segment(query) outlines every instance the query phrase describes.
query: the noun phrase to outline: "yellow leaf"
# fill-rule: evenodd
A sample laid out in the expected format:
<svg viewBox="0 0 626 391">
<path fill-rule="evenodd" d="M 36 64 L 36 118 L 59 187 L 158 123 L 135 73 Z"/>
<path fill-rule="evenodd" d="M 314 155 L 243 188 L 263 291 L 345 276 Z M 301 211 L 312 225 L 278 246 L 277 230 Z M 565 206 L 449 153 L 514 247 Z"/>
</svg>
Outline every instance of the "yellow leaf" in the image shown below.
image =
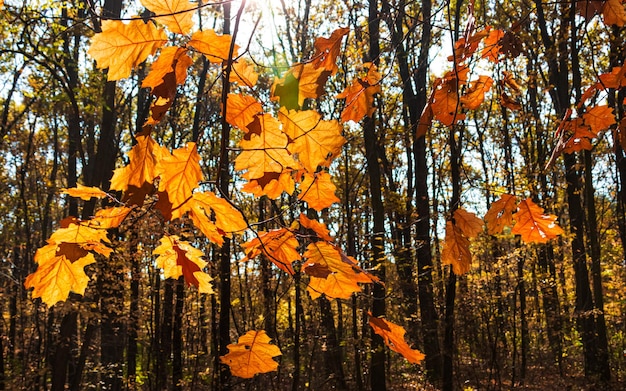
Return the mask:
<svg viewBox="0 0 626 391">
<path fill-rule="evenodd" d="M 465 236 L 469 238 L 473 238 L 479 235 L 483 230 L 483 221 L 479 218 L 473 213 L 467 211 L 462 208 L 457 208 L 454 213 L 454 218 L 455 224 L 461 231 Z"/>
<path fill-rule="evenodd" d="M 107 193 L 97 187 L 89 187 L 78 184 L 76 188 L 67 188 L 61 189 L 61 194 L 67 194 L 72 197 L 79 198 L 84 199 L 82 200 L 89 201 L 93 197 L 98 198 L 102 198 L 107 197 Z"/>
<path fill-rule="evenodd" d="M 472 256 L 471 256 L 469 239 L 465 237 L 460 229 L 449 220 L 446 224 L 446 234 L 441 255 L 442 265 L 451 264 L 453 271 L 456 275 L 464 274 L 470 270 Z"/>
<path fill-rule="evenodd" d="M 250 63 L 245 59 L 241 59 L 233 63 L 232 69 L 230 75 L 230 82 L 238 83 L 241 85 L 245 85 L 249 87 L 253 87 L 257 83 L 259 75 L 254 69 L 254 65 Z"/>
<path fill-rule="evenodd" d="M 529 197 L 518 204 L 518 211 L 512 216 L 516 222 L 512 229 L 512 233 L 521 235 L 522 240 L 526 243 L 545 243 L 554 238 L 565 233 L 556 223 L 557 216 L 543 214 L 544 209 L 536 205 Z"/>
<path fill-rule="evenodd" d="M 373 328 L 374 332 L 382 337 L 386 345 L 392 350 L 400 354 L 407 359 L 410 363 L 416 364 L 420 364 L 425 357 L 420 351 L 411 349 L 404 339 L 404 336 L 406 332 L 404 328 L 398 325 L 384 319 L 375 317 L 369 312 L 369 325 Z"/>
<path fill-rule="evenodd" d="M 184 147 L 176 149 L 171 156 L 169 153 L 165 156 L 157 163 L 156 170 L 160 176 L 159 191 L 167 194 L 167 202 L 170 207 L 172 220 L 182 216 L 190 207 L 190 205 L 184 205 L 191 197 L 194 189 L 198 186 L 198 182 L 203 179 L 202 171 L 199 163 L 200 158 L 197 152 L 197 148 L 195 143 L 191 142 Z"/>
<path fill-rule="evenodd" d="M 231 43 L 231 35 L 217 35 L 214 30 L 208 29 L 210 30 L 199 31 L 193 34 L 188 44 L 189 45 L 205 55 L 208 60 L 213 63 L 221 63 L 224 61 L 228 60 Z M 236 44 L 234 47 L 233 57 L 237 57 L 238 46 Z"/>
<path fill-rule="evenodd" d="M 282 354 L 278 347 L 269 343 L 271 340 L 264 330 L 259 331 L 249 331 L 238 339 L 238 344 L 228 344 L 229 353 L 220 357 L 220 361 L 229 366 L 232 375 L 243 378 L 251 378 L 260 373 L 265 373 L 278 370 L 278 363 L 271 358 Z"/>
<path fill-rule="evenodd" d="M 306 63 L 304 64 L 296 64 L 285 73 L 282 78 L 275 80 L 272 86 L 271 95 L 273 100 L 278 100 L 280 106 L 289 110 L 302 108 L 305 98 L 316 99 L 323 95 L 324 91 L 323 87 L 331 73 L 322 68 L 318 68 L 312 63 Z"/>
<path fill-rule="evenodd" d="M 146 183 L 152 184 L 155 179 L 158 175 L 156 171 L 157 162 L 165 156 L 169 155 L 169 151 L 155 142 L 149 134 L 141 134 L 136 136 L 137 145 L 136 143 L 127 154 L 130 163 L 124 167 L 116 169 L 111 180 L 111 189 L 126 191 L 130 185 L 140 189 Z"/>
<path fill-rule="evenodd" d="M 158 58 L 151 64 L 150 71 L 142 82 L 141 88 L 151 88 L 153 91 L 161 85 L 166 84 L 165 80 L 171 73 L 174 88 L 178 85 L 184 84 L 187 76 L 187 68 L 191 65 L 193 61 L 187 54 L 187 48 L 171 46 L 162 49 Z M 157 96 L 164 96 L 170 94 L 160 94 Z"/>
<path fill-rule="evenodd" d="M 484 218 L 487 225 L 487 230 L 490 235 L 501 234 L 505 226 L 511 226 L 513 221 L 513 212 L 515 212 L 517 208 L 516 201 L 516 197 L 510 194 L 502 194 L 500 199 L 492 203 Z"/>
<path fill-rule="evenodd" d="M 301 192 L 298 196 L 299 200 L 307 202 L 308 206 L 318 211 L 320 211 L 331 206 L 334 202 L 340 202 L 340 200 L 335 194 L 336 187 L 332 182 L 330 174 L 326 170 L 313 175 L 305 174 L 304 179 L 300 185 Z"/>
<path fill-rule="evenodd" d="M 281 108 L 279 115 L 279 119 L 283 125 L 283 130 L 289 137 L 291 142 L 288 147 L 289 151 L 293 154 L 297 154 L 299 160 L 307 171 L 312 174 L 316 172 L 318 166 L 328 167 L 332 159 L 339 155 L 342 147 L 346 141 L 341 134 L 342 129 L 337 121 L 327 121 L 321 120 L 321 116 L 317 111 L 311 110 L 302 111 L 288 110 Z"/>
<path fill-rule="evenodd" d="M 109 68 L 108 80 L 118 80 L 128 77 L 133 69 L 142 62 L 150 55 L 155 53 L 157 49 L 165 44 L 167 40 L 166 34 L 162 29 L 158 29 L 153 23 L 145 23 L 140 19 L 133 19 L 127 24 L 120 21 L 102 20 L 102 32 L 95 34 L 92 38 L 88 54 L 96 60 L 99 69 Z"/>
<path fill-rule="evenodd" d="M 214 293 L 211 285 L 212 278 L 201 269 L 206 266 L 207 262 L 202 259 L 203 252 L 195 248 L 188 242 L 180 240 L 178 236 L 174 235 L 164 235 L 160 240 L 161 244 L 153 250 L 153 255 L 159 255 L 156 261 L 158 266 L 164 270 L 164 277 L 176 279 L 183 275 L 188 285 L 193 285 L 198 288 L 198 292 L 210 294 Z"/>
<path fill-rule="evenodd" d="M 140 0 L 143 6 L 157 15 L 152 18 L 159 22 L 165 24 L 171 32 L 178 34 L 188 34 L 194 24 L 192 19 L 193 15 L 193 12 L 184 12 L 195 10 L 195 5 L 186 0 Z"/>
</svg>

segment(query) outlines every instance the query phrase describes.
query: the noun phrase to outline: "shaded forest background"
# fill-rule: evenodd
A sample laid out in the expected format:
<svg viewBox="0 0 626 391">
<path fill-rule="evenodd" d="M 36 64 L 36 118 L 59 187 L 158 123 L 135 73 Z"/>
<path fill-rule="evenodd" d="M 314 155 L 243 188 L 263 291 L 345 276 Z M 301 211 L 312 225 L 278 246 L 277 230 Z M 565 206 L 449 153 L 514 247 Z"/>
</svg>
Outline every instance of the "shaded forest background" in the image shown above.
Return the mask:
<svg viewBox="0 0 626 391">
<path fill-rule="evenodd" d="M 338 202 L 316 214 L 294 195 L 256 197 L 241 190 L 245 180 L 233 165 L 242 135 L 221 116 L 224 92 L 234 87 L 224 75 L 232 63 L 216 64 L 195 55 L 164 119 L 152 128 L 152 137 L 171 150 L 197 140 L 206 187 L 233 202 L 246 218 L 250 230 L 226 240 L 221 249 L 198 233 L 192 224 L 167 225 L 154 203 L 146 202 L 108 235 L 116 252 L 86 267 L 90 280 L 87 290 L 49 308 L 23 284 L 36 269 L 35 254 L 68 215 L 88 219 L 111 199 L 82 201 L 59 193 L 79 183 L 108 191 L 114 170 L 128 164 L 127 154 L 147 121 L 153 96 L 141 85 L 154 58 L 137 66 L 130 77 L 112 82 L 87 53 L 91 37 L 102 30 L 102 21 L 142 15 L 149 24 L 151 15 L 138 1 L 5 1 L 0 10 L 0 210 L 0 390 L 78 390 L 375 389 L 623 389 L 626 375 L 626 209 L 623 107 L 626 87 L 624 42 L 626 15 L 622 1 L 565 1 L 455 2 L 387 0 L 314 1 L 194 2 L 194 26 L 231 35 L 260 75 L 252 94 L 274 113 L 284 103 L 272 98 L 272 84 L 294 65 L 313 58 L 316 40 L 344 26 L 349 29 L 339 52 L 337 73 L 328 78 L 323 96 L 305 99 L 299 106 L 315 109 L 326 119 L 339 119 L 349 102 L 336 96 L 375 64 L 381 74 L 372 108 L 361 122 L 342 121 L 345 145 L 330 167 Z M 349 299 L 311 298 L 301 260 L 294 262 L 295 273 L 292 277 L 263 256 L 248 260 L 241 244 L 256 237 L 253 232 L 289 227 L 302 212 L 325 223 L 341 249 L 385 284 L 367 284 Z M 441 259 L 447 224 L 459 207 L 482 217 L 504 193 L 531 199 L 556 218 L 565 233 L 545 243 L 525 243 L 509 229 L 495 236 L 485 231 L 471 240 L 471 270 L 458 276 Z M 466 60 L 471 77 L 489 73 L 495 83 L 479 107 L 452 111 L 464 114 L 446 124 L 437 118 L 420 127 L 438 80 L 447 71 L 458 72 L 459 58 L 452 55 L 455 42 L 489 26 L 505 33 L 495 62 L 470 55 Z M 182 279 L 165 279 L 153 253 L 164 231 L 189 241 L 203 251 L 216 294 L 200 293 Z M 247 380 L 233 377 L 219 358 L 238 337 L 253 329 L 264 329 L 281 350 L 278 370 Z M 564 154 L 561 124 L 573 108 L 580 114 L 597 105 L 608 105 L 614 124 L 590 140 L 589 149 Z M 427 355 L 421 365 L 412 364 L 384 346 L 368 325 L 368 311 L 405 327 L 407 343 Z M 601 77 L 613 71 L 616 81 Z M 171 33 L 174 42 L 185 38 Z"/>
</svg>

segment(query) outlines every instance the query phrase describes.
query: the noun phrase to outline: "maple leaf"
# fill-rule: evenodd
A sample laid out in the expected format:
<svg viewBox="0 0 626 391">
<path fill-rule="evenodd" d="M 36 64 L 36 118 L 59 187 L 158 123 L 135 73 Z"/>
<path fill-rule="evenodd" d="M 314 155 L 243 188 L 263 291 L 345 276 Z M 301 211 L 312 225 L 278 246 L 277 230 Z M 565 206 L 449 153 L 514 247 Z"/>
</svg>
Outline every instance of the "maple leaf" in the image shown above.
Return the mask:
<svg viewBox="0 0 626 391">
<path fill-rule="evenodd" d="M 581 150 L 591 150 L 593 147 L 590 140 L 598 136 L 596 133 L 592 132 L 590 127 L 583 123 L 583 118 L 577 118 L 565 121 L 563 131 L 565 135 L 571 135 L 567 140 L 562 152 L 569 153 L 577 152 Z"/>
<path fill-rule="evenodd" d="M 271 358 L 281 355 L 283 355 L 278 347 L 269 343 L 271 340 L 264 330 L 256 331 L 251 330 L 239 338 L 237 344 L 228 344 L 229 353 L 220 357 L 220 361 L 229 366 L 232 375 L 243 378 L 251 378 L 260 373 L 265 373 L 278 370 L 278 363 Z"/>
<path fill-rule="evenodd" d="M 319 238 L 326 241 L 331 242 L 334 240 L 325 224 L 319 222 L 319 221 L 313 219 L 309 219 L 305 214 L 301 213 L 299 219 L 301 226 L 307 229 L 309 229 L 316 233 Z"/>
<path fill-rule="evenodd" d="M 323 68 L 316 68 L 313 63 L 306 63 L 304 64 L 297 64 L 293 66 L 284 74 L 282 78 L 276 79 L 272 85 L 271 94 L 273 100 L 278 100 L 280 106 L 289 110 L 301 108 L 306 98 L 315 99 L 323 95 L 324 91 L 323 87 L 331 73 Z"/>
<path fill-rule="evenodd" d="M 497 29 L 495 29 L 490 31 L 484 43 L 485 47 L 483 49 L 481 53 L 481 58 L 486 58 L 491 61 L 495 63 L 499 62 L 499 55 L 501 54 L 501 50 L 502 46 L 500 42 L 504 35 L 504 31 Z"/>
<path fill-rule="evenodd" d="M 341 28 L 334 30 L 329 38 L 320 37 L 316 39 L 314 46 L 316 50 L 313 58 L 313 62 L 316 68 L 322 67 L 324 69 L 328 71 L 333 75 L 337 72 L 338 68 L 336 64 L 336 58 L 339 56 L 341 48 L 341 43 L 344 36 L 348 34 L 350 28 Z"/>
<path fill-rule="evenodd" d="M 321 116 L 317 111 L 311 110 L 302 111 L 288 110 L 282 107 L 278 115 L 283 125 L 283 132 L 289 137 L 291 142 L 287 149 L 293 154 L 297 154 L 298 160 L 310 174 L 316 172 L 318 166 L 328 167 L 330 164 L 330 160 L 339 155 L 342 147 L 346 142 L 345 138 L 341 135 L 342 128 L 338 122 L 334 120 L 329 121 L 321 120 Z"/>
<path fill-rule="evenodd" d="M 623 66 L 619 67 L 613 67 L 611 73 L 600 74 L 599 77 L 598 89 L 618 89 L 626 86 L 626 61 Z"/>
<path fill-rule="evenodd" d="M 512 229 L 512 233 L 521 235 L 522 240 L 526 243 L 545 243 L 554 238 L 565 233 L 556 223 L 557 216 L 543 214 L 544 210 L 533 202 L 529 197 L 518 204 L 518 211 L 512 216 L 516 222 Z"/>
<path fill-rule="evenodd" d="M 491 28 L 489 26 L 486 28 L 478 31 L 472 34 L 468 37 L 463 37 L 459 38 L 455 44 L 454 54 L 448 57 L 448 61 L 459 63 L 464 60 L 471 57 L 475 52 L 478 47 L 480 42 L 488 35 Z"/>
<path fill-rule="evenodd" d="M 484 218 L 487 225 L 487 230 L 490 235 L 501 234 L 505 226 L 511 226 L 513 222 L 513 213 L 517 210 L 516 197 L 510 194 L 502 194 L 499 200 L 492 203 Z"/>
<path fill-rule="evenodd" d="M 606 105 L 601 105 L 599 106 L 595 106 L 586 111 L 583 115 L 583 120 L 585 124 L 589 126 L 591 132 L 596 134 L 602 131 L 606 130 L 612 125 L 616 123 L 615 116 L 613 112 L 613 108 Z"/>
<path fill-rule="evenodd" d="M 88 201 L 93 197 L 98 198 L 103 198 L 109 195 L 98 187 L 92 187 L 84 186 L 78 183 L 76 188 L 61 188 L 61 194 L 66 194 L 72 197 L 79 198 Z"/>
<path fill-rule="evenodd" d="M 214 293 L 211 284 L 212 278 L 202 270 L 208 263 L 202 259 L 203 252 L 193 247 L 189 242 L 180 240 L 179 236 L 173 235 L 164 235 L 160 240 L 160 245 L 152 251 L 153 255 L 158 255 L 157 261 L 157 266 L 163 269 L 165 278 L 170 278 L 177 279 L 182 275 L 188 285 L 193 285 L 198 288 L 198 292 L 210 294 Z"/>
<path fill-rule="evenodd" d="M 346 99 L 346 103 L 341 115 L 342 122 L 346 122 L 351 120 L 358 124 L 365 115 L 371 117 L 375 111 L 374 100 L 375 95 L 381 93 L 380 81 L 381 76 L 374 64 L 367 63 L 363 65 L 368 69 L 366 78 L 355 78 L 350 85 L 346 87 L 342 93 L 335 97 L 339 99 Z"/>
<path fill-rule="evenodd" d="M 167 193 L 167 197 L 172 220 L 182 216 L 190 207 L 184 205 L 191 197 L 194 189 L 198 186 L 198 182 L 203 179 L 202 171 L 199 163 L 200 158 L 197 152 L 196 143 L 190 142 L 184 147 L 175 149 L 172 154 L 167 153 L 157 164 L 155 168 L 160 177 L 159 190 L 161 192 Z M 167 211 L 164 215 L 168 215 Z"/>
<path fill-rule="evenodd" d="M 454 215 L 455 226 L 457 226 L 465 236 L 469 238 L 473 238 L 479 235 L 483 230 L 483 221 L 479 218 L 473 213 L 469 212 L 462 208 L 459 208 L 454 211 L 453 217 Z"/>
<path fill-rule="evenodd" d="M 485 93 L 489 91 L 493 83 L 493 79 L 488 76 L 481 75 L 478 80 L 474 81 L 464 95 L 460 98 L 460 102 L 462 103 L 465 108 L 472 110 L 477 109 L 483 102 Z"/>
<path fill-rule="evenodd" d="M 150 88 L 154 90 L 163 85 L 168 74 L 172 74 L 174 82 L 173 87 L 174 91 L 177 85 L 183 85 L 187 76 L 187 68 L 191 65 L 193 61 L 187 54 L 187 48 L 171 46 L 162 49 L 158 58 L 151 64 L 150 71 L 147 76 L 143 79 L 141 88 Z M 172 94 L 170 93 L 156 95 L 164 97 Z"/>
<path fill-rule="evenodd" d="M 380 335 L 383 339 L 385 344 L 392 350 L 400 354 L 411 363 L 416 364 L 420 364 L 425 357 L 425 355 L 419 351 L 411 348 L 406 342 L 404 338 L 406 331 L 403 327 L 382 318 L 375 317 L 368 311 L 369 319 L 369 324 L 376 334 Z"/>
<path fill-rule="evenodd" d="M 244 58 L 233 63 L 231 72 L 229 77 L 229 81 L 250 87 L 253 87 L 257 83 L 259 75 L 254 69 L 254 65 L 245 60 Z"/>
<path fill-rule="evenodd" d="M 192 196 L 189 213 L 195 226 L 201 230 L 209 240 L 221 246 L 223 243 L 223 236 L 232 237 L 231 233 L 245 230 L 248 227 L 241 213 L 230 204 L 227 200 L 218 197 L 212 192 L 208 191 L 206 192 L 196 192 Z"/>
<path fill-rule="evenodd" d="M 340 200 L 335 194 L 336 186 L 332 183 L 332 179 L 329 173 L 324 171 L 312 175 L 308 173 L 304 175 L 304 179 L 300 185 L 301 192 L 298 196 L 299 200 L 307 202 L 308 206 L 318 211 L 320 211 L 331 206 L 333 203 L 340 202 Z"/>
<path fill-rule="evenodd" d="M 291 275 L 296 274 L 291 264 L 295 261 L 300 260 L 300 255 L 297 249 L 299 244 L 294 234 L 289 230 L 285 228 L 264 232 L 259 232 L 257 237 L 241 245 L 243 246 L 246 256 L 242 261 L 254 258 L 262 254 L 275 264 L 280 269 Z"/>
<path fill-rule="evenodd" d="M 327 242 L 320 241 L 308 244 L 306 252 L 302 256 L 307 259 L 304 265 L 304 272 L 311 277 L 307 289 L 312 299 L 315 300 L 323 294 L 330 298 L 337 298 L 346 299 L 351 297 L 353 293 L 362 291 L 359 283 L 368 283 L 379 282 L 378 278 L 366 272 L 359 266 L 354 258 L 347 256 L 337 247 Z"/>
<path fill-rule="evenodd" d="M 213 63 L 221 63 L 229 59 L 229 55 L 231 43 L 231 36 L 226 34 L 222 35 L 217 35 L 213 29 L 207 29 L 209 30 L 199 31 L 194 33 L 189 41 L 188 45 L 203 53 L 208 60 Z M 233 57 L 237 57 L 238 45 L 234 45 Z"/>
<path fill-rule="evenodd" d="M 605 25 L 615 25 L 619 27 L 623 27 L 626 23 L 626 12 L 622 3 L 622 0 L 606 0 L 602 9 L 602 13 Z"/>
<path fill-rule="evenodd" d="M 460 228 L 456 226 L 453 222 L 449 221 L 446 224 L 446 234 L 441 255 L 442 265 L 451 264 L 453 271 L 456 275 L 464 274 L 470 270 L 472 256 L 470 250 L 470 246 L 469 239 L 464 235 Z"/>
<path fill-rule="evenodd" d="M 152 18 L 166 25 L 171 32 L 178 34 L 185 34 L 189 33 L 194 24 L 192 19 L 193 15 L 193 12 L 184 12 L 196 10 L 194 4 L 186 0 L 140 0 L 143 6 L 157 15 L 152 17 Z"/>
<path fill-rule="evenodd" d="M 114 20 L 102 20 L 102 33 L 97 33 L 92 37 L 90 46 L 87 53 L 96 60 L 97 67 L 101 69 L 109 68 L 107 77 L 109 81 L 122 79 L 128 77 L 133 69 L 167 42 L 167 37 L 163 29 L 159 29 L 152 23 L 145 23 L 140 19 L 133 19 L 128 24 Z"/>
<path fill-rule="evenodd" d="M 280 128 L 280 122 L 270 114 L 256 115 L 254 122 L 248 127 L 256 130 L 249 132 L 240 142 L 241 151 L 235 160 L 235 169 L 240 171 L 247 170 L 246 177 L 248 180 L 261 178 L 268 173 L 275 173 L 279 174 L 285 170 L 297 166 L 293 158 L 287 149 L 288 141 L 287 135 L 282 132 Z"/>
<path fill-rule="evenodd" d="M 88 222 L 89 226 L 94 226 L 101 229 L 107 229 L 114 228 L 118 227 L 121 223 L 128 215 L 132 211 L 132 207 L 120 206 L 122 207 L 110 207 L 97 211 L 94 217 Z"/>
<path fill-rule="evenodd" d="M 227 99 L 226 120 L 229 124 L 242 130 L 248 132 L 247 125 L 251 123 L 255 118 L 255 116 L 263 111 L 262 105 L 253 97 L 249 95 L 235 94 L 229 93 Z"/>
</svg>

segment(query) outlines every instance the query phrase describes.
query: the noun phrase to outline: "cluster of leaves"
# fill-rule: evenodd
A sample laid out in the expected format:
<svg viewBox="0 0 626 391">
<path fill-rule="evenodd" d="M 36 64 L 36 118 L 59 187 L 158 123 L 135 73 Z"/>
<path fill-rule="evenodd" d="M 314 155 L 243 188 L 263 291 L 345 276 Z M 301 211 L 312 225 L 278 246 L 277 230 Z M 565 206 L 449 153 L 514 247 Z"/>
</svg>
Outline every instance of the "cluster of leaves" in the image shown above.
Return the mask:
<svg viewBox="0 0 626 391">
<path fill-rule="evenodd" d="M 193 54 L 198 53 L 230 75 L 229 82 L 239 86 L 239 92 L 228 94 L 222 113 L 228 123 L 243 132 L 234 166 L 248 182 L 240 189 L 259 197 L 277 198 L 284 193 L 295 195 L 311 209 L 319 212 L 338 201 L 329 168 L 345 142 L 341 123 L 336 120 L 324 120 L 317 111 L 305 109 L 306 99 L 317 99 L 323 94 L 326 81 L 338 71 L 336 60 L 348 28 L 337 29 L 329 38 L 318 38 L 315 43 L 316 52 L 310 61 L 292 66 L 272 87 L 271 97 L 280 104 L 276 116 L 255 98 L 254 90 L 258 77 L 251 63 L 238 57 L 238 48 L 229 35 L 218 35 L 213 30 L 193 31 L 192 13 L 195 6 L 187 1 L 165 0 L 142 0 L 143 5 L 154 14 L 147 20 L 136 18 L 127 23 L 117 20 L 102 21 L 102 31 L 94 35 L 88 52 L 99 68 L 108 69 L 108 80 L 119 80 L 130 76 L 133 69 L 153 55 L 157 56 L 141 85 L 154 95 L 149 117 L 140 133 L 134 136 L 136 143 L 127 154 L 129 164 L 114 170 L 110 190 L 122 192 L 120 199 L 95 187 L 80 186 L 62 191 L 70 196 L 83 199 L 106 198 L 113 206 L 101 208 L 90 220 L 67 219 L 36 254 L 37 270 L 26 279 L 26 287 L 34 289 L 32 295 L 50 306 L 67 299 L 70 291 L 83 295 L 89 280 L 84 268 L 95 261 L 94 253 L 108 257 L 114 250 L 109 247 L 108 230 L 116 228 L 136 209 L 158 210 L 165 224 L 160 244 L 152 251 L 166 278 L 182 278 L 203 293 L 213 293 L 210 276 L 204 271 L 206 264 L 201 251 L 188 241 L 167 233 L 189 220 L 212 243 L 220 247 L 226 238 L 250 228 L 242 213 L 226 199 L 202 188 L 204 181 L 197 144 L 192 142 L 171 151 L 152 138 L 152 128 L 162 120 L 172 105 L 178 86 L 185 83 Z M 353 293 L 361 291 L 360 283 L 382 283 L 363 269 L 337 246 L 324 223 L 301 215 L 291 226 L 265 232 L 253 232 L 255 238 L 243 244 L 247 260 L 263 255 L 288 274 L 295 275 L 293 263 L 298 261 L 309 280 L 308 291 L 313 299 L 325 295 L 331 298 L 349 298 Z M 276 369 L 277 364 L 270 358 L 281 354 L 263 331 L 248 331 L 223 359 L 236 376 L 247 377 Z M 373 96 L 380 92 L 380 76 L 373 65 L 368 65 L 366 77 L 356 79 L 338 98 L 347 99 L 341 121 L 357 121 L 373 113 Z M 370 322 L 379 333 L 384 331 L 387 344 L 416 364 L 424 356 L 412 350 L 403 341 L 403 329 L 389 322 L 372 318 Z M 167 31 L 176 35 L 178 45 L 168 46 Z M 297 250 L 306 246 L 301 256 Z"/>
</svg>

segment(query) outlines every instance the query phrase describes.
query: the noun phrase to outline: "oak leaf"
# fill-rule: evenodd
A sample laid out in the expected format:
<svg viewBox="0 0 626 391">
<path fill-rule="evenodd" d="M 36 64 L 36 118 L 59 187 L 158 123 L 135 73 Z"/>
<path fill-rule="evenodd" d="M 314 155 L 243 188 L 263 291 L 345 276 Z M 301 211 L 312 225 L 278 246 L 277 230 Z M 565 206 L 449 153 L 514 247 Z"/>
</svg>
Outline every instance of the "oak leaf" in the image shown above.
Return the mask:
<svg viewBox="0 0 626 391">
<path fill-rule="evenodd" d="M 76 188 L 65 188 L 61 189 L 61 194 L 66 194 L 72 197 L 79 198 L 88 201 L 93 197 L 98 198 L 104 198 L 109 195 L 98 187 L 92 187 L 84 186 L 78 183 Z"/>
<path fill-rule="evenodd" d="M 341 116 L 342 121 L 345 122 L 352 120 L 356 123 L 360 122 L 363 117 L 367 116 L 371 117 L 375 111 L 374 100 L 375 95 L 381 93 L 381 88 L 379 83 L 381 79 L 381 75 L 377 70 L 376 65 L 367 63 L 365 65 L 368 69 L 366 78 L 355 78 L 350 85 L 346 87 L 342 93 L 336 96 L 336 98 L 346 100 Z"/>
<path fill-rule="evenodd" d="M 164 235 L 160 240 L 160 245 L 152 251 L 154 255 L 158 255 L 157 261 L 157 266 L 163 269 L 165 278 L 170 278 L 177 279 L 182 275 L 188 285 L 193 285 L 198 288 L 198 292 L 210 294 L 214 293 L 211 284 L 212 278 L 202 270 L 208 263 L 202 259 L 203 252 L 193 247 L 189 242 L 181 240 L 177 235 Z"/>
<path fill-rule="evenodd" d="M 592 133 L 598 133 L 605 130 L 609 129 L 610 126 L 616 124 L 615 116 L 613 112 L 613 108 L 606 105 L 602 105 L 598 106 L 595 106 L 586 111 L 583 115 L 584 124 L 588 125 Z"/>
<path fill-rule="evenodd" d="M 487 37 L 484 42 L 485 47 L 483 49 L 481 53 L 481 57 L 486 58 L 491 61 L 495 63 L 499 62 L 499 56 L 501 53 L 501 47 L 502 49 L 501 40 L 505 34 L 503 30 L 495 29 L 490 31 Z"/>
<path fill-rule="evenodd" d="M 158 28 L 152 23 L 145 23 L 140 19 L 133 19 L 128 24 L 114 20 L 102 20 L 102 32 L 94 35 L 91 40 L 91 44 L 87 53 L 96 60 L 98 69 L 109 68 L 108 75 L 108 80 L 118 80 L 128 77 L 133 69 L 167 42 L 167 37 L 164 31 Z"/>
<path fill-rule="evenodd" d="M 489 91 L 493 83 L 493 79 L 488 76 L 481 75 L 478 80 L 472 82 L 470 88 L 466 92 L 460 99 L 460 101 L 465 108 L 472 110 L 477 109 L 483 102 L 485 93 Z"/>
<path fill-rule="evenodd" d="M 510 194 L 502 194 L 499 200 L 492 203 L 484 218 L 487 225 L 487 230 L 490 235 L 493 235 L 502 233 L 505 226 L 512 226 L 513 222 L 513 213 L 517 210 L 516 197 Z"/>
<path fill-rule="evenodd" d="M 225 237 L 231 237 L 233 232 L 240 232 L 246 229 L 247 225 L 241 213 L 226 200 L 218 197 L 211 191 L 193 193 L 190 203 L 190 208 L 189 213 L 195 226 L 199 228 L 208 239 L 221 246 Z"/>
<path fill-rule="evenodd" d="M 152 17 L 152 18 L 166 25 L 171 32 L 178 34 L 188 34 L 193 26 L 194 24 L 192 17 L 193 17 L 193 10 L 195 10 L 195 6 L 187 0 L 140 0 L 143 6 L 157 15 Z"/>
<path fill-rule="evenodd" d="M 210 29 L 209 30 L 199 31 L 194 33 L 189 41 L 188 45 L 203 53 L 208 60 L 213 63 L 221 63 L 229 59 L 229 55 L 231 43 L 231 36 L 226 34 L 222 35 L 217 35 L 214 30 Z M 238 46 L 234 45 L 233 57 L 237 57 Z"/>
<path fill-rule="evenodd" d="M 255 116 L 263 111 L 262 105 L 253 97 L 249 95 L 237 94 L 229 93 L 227 99 L 226 120 L 229 124 L 246 132 L 250 131 L 247 127 L 255 118 Z"/>
<path fill-rule="evenodd" d="M 470 250 L 470 243 L 468 238 L 463 233 L 460 228 L 455 225 L 451 220 L 446 223 L 446 233 L 441 256 L 442 264 L 448 264 L 452 265 L 453 272 L 457 275 L 461 275 L 469 271 L 470 269 L 472 257 Z"/>
<path fill-rule="evenodd" d="M 301 259 L 299 252 L 297 250 L 299 244 L 294 234 L 287 228 L 280 229 L 263 232 L 259 232 L 257 237 L 241 245 L 243 246 L 246 256 L 242 261 L 254 258 L 262 254 L 275 264 L 280 269 L 291 275 L 295 274 L 292 264 L 293 262 Z"/>
<path fill-rule="evenodd" d="M 318 166 L 329 167 L 330 161 L 341 153 L 341 148 L 345 144 L 346 140 L 341 134 L 342 129 L 338 122 L 334 120 L 329 121 L 321 120 L 321 116 L 318 112 L 313 110 L 299 111 L 291 110 L 287 111 L 284 107 L 280 109 L 279 118 L 283 125 L 283 132 L 288 136 L 291 141 L 288 146 L 289 151 L 293 154 L 297 154 L 298 160 L 309 173 L 313 173 L 317 171 Z"/>
<path fill-rule="evenodd" d="M 463 235 L 469 238 L 473 238 L 479 235 L 483 230 L 484 222 L 473 213 L 469 212 L 462 208 L 459 208 L 454 211 L 454 221 L 455 225 L 460 229 Z"/>
<path fill-rule="evenodd" d="M 380 335 L 383 339 L 385 344 L 392 350 L 400 354 L 411 363 L 419 365 L 426 355 L 415 349 L 411 349 L 409 345 L 405 342 L 404 336 L 406 332 L 404 328 L 383 318 L 374 317 L 369 311 L 369 324 L 376 334 Z"/>
<path fill-rule="evenodd" d="M 271 340 L 264 330 L 256 331 L 251 330 L 239 338 L 237 344 L 230 344 L 227 346 L 229 353 L 220 357 L 220 361 L 229 366 L 232 375 L 243 378 L 252 378 L 255 374 L 265 373 L 278 370 L 278 363 L 271 358 L 281 355 L 283 355 L 278 347 L 269 343 Z"/>
<path fill-rule="evenodd" d="M 340 200 L 335 194 L 336 186 L 332 183 L 332 179 L 329 173 L 324 170 L 313 175 L 306 173 L 300 187 L 301 192 L 298 196 L 299 200 L 307 202 L 308 206 L 318 211 L 320 211 L 331 206 L 333 203 L 340 202 Z"/>
<path fill-rule="evenodd" d="M 336 59 L 339 55 L 341 50 L 341 43 L 344 36 L 348 34 L 350 28 L 340 28 L 335 30 L 334 30 L 329 38 L 320 37 L 316 39 L 314 45 L 316 50 L 313 58 L 313 62 L 317 68 L 321 67 L 329 72 L 333 75 L 337 72 L 338 68 L 336 64 Z"/>
<path fill-rule="evenodd" d="M 600 74 L 599 77 L 598 89 L 618 89 L 626 86 L 626 61 L 623 66 L 619 67 L 613 67 L 610 73 Z"/>
<path fill-rule="evenodd" d="M 622 0 L 606 0 L 602 9 L 603 20 L 606 25 L 615 25 L 619 27 L 623 27 L 626 23 L 626 11 L 622 2 Z"/>
<path fill-rule="evenodd" d="M 331 242 L 335 239 L 330 235 L 330 232 L 325 224 L 313 219 L 309 219 L 305 214 L 301 213 L 299 217 L 299 220 L 302 227 L 312 230 L 320 239 Z"/>
<path fill-rule="evenodd" d="M 536 205 L 529 197 L 518 204 L 518 210 L 513 216 L 515 223 L 512 230 L 513 234 L 521 235 L 521 239 L 526 243 L 545 243 L 565 232 L 556 224 L 556 215 L 544 214 L 544 209 Z"/>
</svg>

